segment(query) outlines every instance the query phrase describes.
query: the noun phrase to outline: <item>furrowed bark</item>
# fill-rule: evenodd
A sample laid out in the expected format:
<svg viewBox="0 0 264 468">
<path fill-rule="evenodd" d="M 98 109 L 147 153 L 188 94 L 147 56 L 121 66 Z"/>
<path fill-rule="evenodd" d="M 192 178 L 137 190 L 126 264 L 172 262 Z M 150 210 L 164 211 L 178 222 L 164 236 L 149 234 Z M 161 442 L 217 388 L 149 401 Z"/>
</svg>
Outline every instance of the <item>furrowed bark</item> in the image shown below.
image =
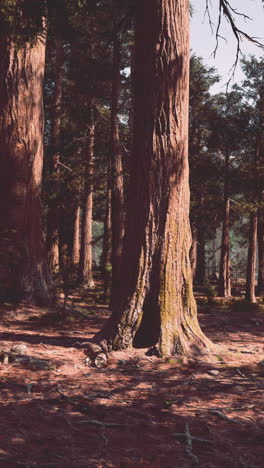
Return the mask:
<svg viewBox="0 0 264 468">
<path fill-rule="evenodd" d="M 43 33 L 31 43 L 27 42 L 19 46 L 12 41 L 11 37 L 4 37 L 1 33 L 0 69 L 0 204 L 0 224 L 1 236 L 0 245 L 1 257 L 7 256 L 6 261 L 1 259 L 0 276 L 1 285 L 6 285 L 5 294 L 16 295 L 18 300 L 24 300 L 42 305 L 50 304 L 53 300 L 53 293 L 41 228 L 40 205 L 43 159 L 43 130 L 44 126 L 43 103 L 43 83 L 45 59 L 45 34 Z"/>
<path fill-rule="evenodd" d="M 134 117 L 134 145 L 128 207 L 127 225 L 125 233 L 119 302 L 113 311 L 111 318 L 96 339 L 106 339 L 114 349 L 123 349 L 133 345 L 148 346 L 156 345 L 161 355 L 172 355 L 176 353 L 195 356 L 201 355 L 209 350 L 211 343 L 204 335 L 199 327 L 192 287 L 192 274 L 189 256 L 191 241 L 189 218 L 188 119 L 189 43 L 189 5 L 187 0 L 144 0 L 136 4 L 135 83 L 134 97 L 135 104 Z"/>
</svg>

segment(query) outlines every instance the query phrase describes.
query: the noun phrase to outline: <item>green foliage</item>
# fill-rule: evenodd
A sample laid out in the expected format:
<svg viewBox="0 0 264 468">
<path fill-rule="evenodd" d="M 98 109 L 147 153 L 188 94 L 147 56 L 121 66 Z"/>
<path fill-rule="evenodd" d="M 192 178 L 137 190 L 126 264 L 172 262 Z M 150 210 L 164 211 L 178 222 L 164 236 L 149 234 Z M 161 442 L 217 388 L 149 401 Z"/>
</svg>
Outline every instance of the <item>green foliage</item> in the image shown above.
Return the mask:
<svg viewBox="0 0 264 468">
<path fill-rule="evenodd" d="M 44 19 L 47 15 L 47 2 L 42 0 L 22 0 L 18 1 L 12 0 L 6 0 L 0 4 L 0 36 L 10 36 L 17 46 L 18 47 L 22 47 L 27 42 L 34 41 L 37 37 L 45 32 L 46 27 Z"/>
</svg>

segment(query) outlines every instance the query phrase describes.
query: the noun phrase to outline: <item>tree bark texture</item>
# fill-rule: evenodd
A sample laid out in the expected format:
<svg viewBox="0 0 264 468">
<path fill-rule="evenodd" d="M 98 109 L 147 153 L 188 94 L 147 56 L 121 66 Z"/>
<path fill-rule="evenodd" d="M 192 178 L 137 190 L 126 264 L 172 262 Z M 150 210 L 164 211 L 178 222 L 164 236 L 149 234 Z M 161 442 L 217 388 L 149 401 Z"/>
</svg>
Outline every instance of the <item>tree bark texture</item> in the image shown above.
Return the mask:
<svg viewBox="0 0 264 468">
<path fill-rule="evenodd" d="M 75 267 L 78 267 L 80 259 L 80 219 L 81 209 L 79 203 L 78 203 L 75 208 L 74 221 L 73 243 L 72 254 L 72 262 Z"/>
<path fill-rule="evenodd" d="M 48 269 L 46 253 L 41 228 L 40 198 L 42 178 L 43 158 L 43 129 L 44 125 L 43 104 L 43 83 L 45 59 L 45 38 L 43 34 L 31 43 L 25 43 L 19 47 L 8 37 L 1 37 L 0 65 L 0 195 L 1 205 L 0 209 L 1 251 L 2 256 L 9 255 L 8 261 L 1 261 L 0 270 L 1 284 L 6 284 L 9 291 L 20 299 L 39 304 L 50 304 L 53 299 L 50 274 Z"/>
<path fill-rule="evenodd" d="M 123 349 L 133 345 L 142 346 L 156 346 L 161 355 L 185 354 L 196 355 L 208 350 L 210 342 L 204 335 L 199 327 L 192 287 L 192 274 L 189 256 L 191 241 L 189 218 L 188 119 L 189 43 L 189 4 L 187 0 L 143 0 L 136 3 L 135 87 L 134 135 L 133 164 L 130 182 L 127 223 L 124 242 L 119 303 L 115 308 L 110 319 L 96 339 L 105 338 L 116 349 Z"/>
<path fill-rule="evenodd" d="M 118 108 L 120 89 L 120 43 L 118 31 L 117 29 L 114 34 L 113 49 L 113 73 L 112 90 L 111 123 L 112 154 L 111 169 L 112 180 L 111 189 L 111 214 L 112 236 L 112 279 L 111 302 L 111 309 L 118 303 L 118 298 L 120 290 L 120 283 L 121 265 L 124 231 L 124 199 L 123 178 L 122 157 L 121 153 L 119 131 Z"/>
<path fill-rule="evenodd" d="M 47 226 L 47 237 L 46 242 L 47 244 L 49 265 L 51 272 L 56 273 L 59 269 L 59 218 L 60 214 L 59 209 L 59 202 L 58 200 L 60 188 L 59 168 L 60 156 L 60 138 L 61 128 L 62 96 L 62 89 L 63 67 L 64 60 L 63 53 L 63 42 L 60 34 L 58 31 L 55 41 L 56 54 L 55 57 L 55 76 L 54 91 L 53 114 L 53 118 L 51 134 L 51 143 L 53 151 L 50 167 L 52 178 L 52 197 L 49 201 L 48 205 Z"/>
<path fill-rule="evenodd" d="M 223 222 L 222 235 L 221 252 L 220 261 L 219 284 L 219 297 L 231 297 L 231 286 L 230 263 L 230 242 L 229 237 L 230 215 L 230 211 L 229 188 L 229 154 L 227 154 L 225 158 L 225 169 L 224 192 L 224 199 Z"/>
<path fill-rule="evenodd" d="M 81 240 L 80 261 L 79 276 L 79 280 L 82 286 L 86 288 L 94 288 L 93 273 L 92 241 L 93 201 L 93 188 L 94 166 L 94 138 L 95 134 L 94 111 L 91 104 L 89 123 L 89 134 L 88 143 L 85 154 L 86 159 L 85 166 L 85 182 L 83 204 L 82 229 Z"/>
<path fill-rule="evenodd" d="M 246 290 L 246 301 L 253 303 L 256 303 L 255 288 L 256 262 L 257 240 L 257 226 L 258 222 L 257 213 L 252 213 L 250 219 L 249 241 L 248 252 L 247 267 Z"/>
</svg>

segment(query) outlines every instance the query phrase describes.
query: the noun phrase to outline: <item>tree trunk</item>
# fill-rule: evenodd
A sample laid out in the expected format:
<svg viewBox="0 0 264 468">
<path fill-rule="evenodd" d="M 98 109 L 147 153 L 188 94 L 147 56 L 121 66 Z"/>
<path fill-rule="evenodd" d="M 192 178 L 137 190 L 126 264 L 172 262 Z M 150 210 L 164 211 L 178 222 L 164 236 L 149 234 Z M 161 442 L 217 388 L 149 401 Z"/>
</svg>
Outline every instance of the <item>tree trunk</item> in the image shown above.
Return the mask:
<svg viewBox="0 0 264 468">
<path fill-rule="evenodd" d="M 113 70 L 112 93 L 111 122 L 112 154 L 111 168 L 112 178 L 111 201 L 111 214 L 112 236 L 112 280 L 111 303 L 111 309 L 117 305 L 120 288 L 120 279 L 121 265 L 124 231 L 124 202 L 123 179 L 122 159 L 121 155 L 119 131 L 118 110 L 118 106 L 120 91 L 120 44 L 118 35 L 118 31 L 115 31 L 113 46 Z"/>
<path fill-rule="evenodd" d="M 0 243 L 1 257 L 0 279 L 1 287 L 5 286 L 4 295 L 10 293 L 20 299 L 42 305 L 50 304 L 53 300 L 53 295 L 41 227 L 40 205 L 43 159 L 43 130 L 44 126 L 43 103 L 43 81 L 45 61 L 45 39 L 43 34 L 31 43 L 25 43 L 19 47 L 8 37 L 1 35 L 0 68 L 0 189 L 1 193 L 0 222 L 1 238 Z"/>
<path fill-rule="evenodd" d="M 76 206 L 75 210 L 74 223 L 73 243 L 72 256 L 72 262 L 75 267 L 79 267 L 80 255 L 80 213 L 81 211 L 79 203 Z"/>
<path fill-rule="evenodd" d="M 92 289 L 94 287 L 93 274 L 92 240 L 93 191 L 93 178 L 94 168 L 93 164 L 94 154 L 94 136 L 95 132 L 94 111 L 91 104 L 89 122 L 89 133 L 88 144 L 86 152 L 85 184 L 84 193 L 82 225 L 81 245 L 80 256 L 79 280 L 81 285 L 86 288 Z"/>
<path fill-rule="evenodd" d="M 136 3 L 135 87 L 134 138 L 133 165 L 130 181 L 127 222 L 124 243 L 119 302 L 115 307 L 111 317 L 97 339 L 106 339 L 114 349 L 124 349 L 134 344 L 138 346 L 156 346 L 161 355 L 185 354 L 200 355 L 212 345 L 199 328 L 192 286 L 192 274 L 189 256 L 191 241 L 189 220 L 188 147 L 188 96 L 189 64 L 189 5 L 187 0 L 143 0 Z"/>
<path fill-rule="evenodd" d="M 104 284 L 104 293 L 105 301 L 107 296 L 110 285 L 112 263 L 111 262 L 111 242 L 112 238 L 111 223 L 111 191 L 110 172 L 108 175 L 106 202 L 105 212 L 104 225 L 103 251 L 102 254 L 102 269 Z"/>
<path fill-rule="evenodd" d="M 49 265 L 51 272 L 56 273 L 59 269 L 59 210 L 58 201 L 60 186 L 59 176 L 60 144 L 62 93 L 63 61 L 63 42 L 59 32 L 55 39 L 56 54 L 54 91 L 53 114 L 53 118 L 51 134 L 51 142 L 53 151 L 51 163 L 52 185 L 52 197 L 48 203 L 47 230 L 47 244 Z"/>
<path fill-rule="evenodd" d="M 195 284 L 202 285 L 206 284 L 205 283 L 206 273 L 206 269 L 205 248 L 205 243 L 204 232 L 203 228 L 199 227 L 197 230 L 197 262 L 195 278 Z"/>
<path fill-rule="evenodd" d="M 193 278 L 195 277 L 197 265 L 197 229 L 195 225 L 193 225 L 192 230 L 192 242 L 190 252 L 190 259 L 192 272 Z"/>
<path fill-rule="evenodd" d="M 221 250 L 220 261 L 219 284 L 219 297 L 231 297 L 231 287 L 230 264 L 230 244 L 229 237 L 230 215 L 230 211 L 229 188 L 229 154 L 226 154 L 225 161 L 225 169 L 224 192 L 224 203 L 223 220 L 222 237 Z"/>
<path fill-rule="evenodd" d="M 258 295 L 260 296 L 264 295 L 264 216 L 262 211 L 260 209 L 258 216 L 258 283 L 257 287 Z"/>
<path fill-rule="evenodd" d="M 256 265 L 256 261 L 257 239 L 257 225 L 258 221 L 257 217 L 257 213 L 252 213 L 250 219 L 249 243 L 248 250 L 247 270 L 246 289 L 246 301 L 253 303 L 257 302 L 256 301 L 255 292 L 255 285 Z"/>
</svg>

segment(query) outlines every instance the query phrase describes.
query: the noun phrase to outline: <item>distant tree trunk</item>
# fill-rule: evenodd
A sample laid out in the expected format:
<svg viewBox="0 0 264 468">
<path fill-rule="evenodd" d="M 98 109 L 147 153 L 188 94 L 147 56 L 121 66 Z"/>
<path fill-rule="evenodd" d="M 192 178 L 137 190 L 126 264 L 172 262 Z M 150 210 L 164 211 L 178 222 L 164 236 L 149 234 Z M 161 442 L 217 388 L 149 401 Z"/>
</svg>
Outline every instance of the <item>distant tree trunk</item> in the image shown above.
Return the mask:
<svg viewBox="0 0 264 468">
<path fill-rule="evenodd" d="M 111 264 L 111 250 L 112 252 L 111 245 L 112 236 L 111 225 L 111 179 L 110 181 L 111 176 L 109 172 L 108 177 L 107 187 L 106 202 L 105 210 L 104 227 L 103 247 L 102 258 L 102 269 L 104 284 L 104 295 L 106 300 L 108 291 L 110 285 L 111 271 L 112 262 Z"/>
<path fill-rule="evenodd" d="M 85 181 L 83 208 L 82 224 L 81 245 L 80 256 L 79 279 L 82 286 L 90 289 L 94 288 L 93 273 L 92 239 L 93 204 L 93 188 L 94 166 L 94 138 L 95 134 L 94 111 L 92 103 L 90 108 L 89 129 L 89 134 L 88 143 L 85 154 L 86 156 Z"/>
<path fill-rule="evenodd" d="M 213 253 L 212 254 L 212 272 L 213 278 L 216 278 L 217 276 L 217 265 L 216 250 L 217 252 L 216 245 L 216 234 L 214 234 L 214 236 L 212 244 Z"/>
<path fill-rule="evenodd" d="M 123 244 L 124 230 L 124 201 L 123 178 L 122 158 L 121 153 L 119 131 L 118 108 L 120 89 L 120 44 L 118 35 L 118 31 L 115 31 L 113 46 L 113 70 L 112 93 L 111 118 L 112 157 L 111 166 L 112 179 L 111 202 L 112 247 L 112 280 L 111 303 L 111 308 L 114 307 L 118 300 L 120 288 L 120 275 Z"/>
<path fill-rule="evenodd" d="M 204 232 L 203 228 L 199 226 L 197 230 L 197 262 L 195 276 L 195 283 L 199 285 L 204 285 L 205 283 L 206 273 L 206 269 L 205 248 L 205 243 Z"/>
<path fill-rule="evenodd" d="M 190 258 L 191 266 L 193 277 L 194 278 L 196 273 L 197 263 L 197 229 L 195 225 L 193 225 L 192 230 L 192 242 L 190 252 Z"/>
<path fill-rule="evenodd" d="M 219 284 L 219 297 L 231 297 L 231 287 L 230 264 L 230 244 L 229 237 L 230 215 L 230 211 L 229 188 L 229 161 L 230 157 L 229 154 L 226 154 L 225 159 L 225 169 L 224 192 L 224 203 L 223 222 L 222 235 L 221 252 L 220 261 Z"/>
<path fill-rule="evenodd" d="M 247 268 L 246 291 L 246 301 L 253 303 L 256 303 L 255 290 L 256 263 L 257 238 L 257 225 L 258 221 L 257 217 L 257 213 L 252 213 L 250 219 L 249 240 L 248 253 Z"/>
<path fill-rule="evenodd" d="M 79 204 L 78 202 L 75 208 L 74 219 L 73 245 L 72 254 L 72 262 L 75 267 L 78 267 L 80 259 L 80 215 L 81 209 Z"/>
<path fill-rule="evenodd" d="M 257 287 L 258 295 L 260 296 L 264 295 L 264 215 L 262 210 L 260 210 L 258 216 L 258 283 Z"/>
<path fill-rule="evenodd" d="M 189 69 L 189 5 L 187 0 L 142 0 L 136 3 L 135 89 L 134 138 L 133 164 L 130 182 L 127 223 L 124 242 L 122 269 L 119 297 L 119 304 L 115 306 L 111 317 L 97 337 L 97 341 L 103 338 L 115 349 L 124 349 L 134 344 L 138 346 L 156 346 L 161 355 L 186 354 L 194 354 L 206 352 L 211 345 L 200 329 L 197 318 L 196 307 L 192 289 L 192 274 L 189 256 L 191 242 L 189 218 L 188 151 L 188 91 Z"/>
<path fill-rule="evenodd" d="M 31 43 L 27 42 L 19 47 L 13 43 L 11 37 L 4 37 L 4 33 L 0 31 L 1 40 L 0 61 L 0 205 L 0 248 L 1 254 L 0 281 L 1 287 L 6 284 L 6 293 L 16 294 L 18 299 L 42 305 L 50 304 L 53 299 L 50 274 L 48 269 L 47 258 L 42 235 L 40 209 L 40 198 L 42 178 L 43 156 L 43 131 L 44 125 L 43 102 L 43 81 L 45 61 L 45 39 L 43 35 Z M 4 257 L 10 255 L 6 263 Z"/>
<path fill-rule="evenodd" d="M 55 58 L 55 69 L 54 92 L 53 115 L 51 131 L 52 157 L 51 163 L 52 185 L 52 197 L 48 203 L 47 230 L 47 238 L 46 240 L 48 252 L 48 257 L 50 270 L 54 273 L 58 272 L 59 268 L 59 217 L 58 196 L 60 188 L 59 172 L 60 148 L 61 119 L 62 93 L 63 61 L 64 63 L 63 50 L 63 42 L 60 34 L 58 31 L 55 40 L 56 55 Z"/>
</svg>

